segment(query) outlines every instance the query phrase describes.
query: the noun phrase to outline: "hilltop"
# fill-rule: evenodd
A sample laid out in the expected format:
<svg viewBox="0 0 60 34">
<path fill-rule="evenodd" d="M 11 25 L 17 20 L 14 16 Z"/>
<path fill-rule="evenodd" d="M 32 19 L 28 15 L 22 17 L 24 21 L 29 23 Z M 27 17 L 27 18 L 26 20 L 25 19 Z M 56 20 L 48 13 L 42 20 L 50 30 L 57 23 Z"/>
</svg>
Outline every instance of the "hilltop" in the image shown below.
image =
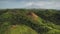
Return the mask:
<svg viewBox="0 0 60 34">
<path fill-rule="evenodd" d="M 7 9 L 3 10 L 0 10 L 0 34 L 60 34 L 60 11 L 58 10 L 50 10 L 44 9 L 46 10 L 40 9 Z"/>
</svg>

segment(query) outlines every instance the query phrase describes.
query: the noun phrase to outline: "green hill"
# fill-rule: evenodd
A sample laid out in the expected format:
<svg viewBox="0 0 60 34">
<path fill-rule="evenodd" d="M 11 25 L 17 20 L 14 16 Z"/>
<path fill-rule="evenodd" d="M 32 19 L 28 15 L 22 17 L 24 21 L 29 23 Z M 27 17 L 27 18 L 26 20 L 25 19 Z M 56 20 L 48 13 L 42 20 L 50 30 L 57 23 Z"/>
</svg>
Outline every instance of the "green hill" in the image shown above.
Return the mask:
<svg viewBox="0 0 60 34">
<path fill-rule="evenodd" d="M 60 11 L 58 10 L 48 10 L 34 9 L 8 9 L 4 10 L 0 10 L 0 34 L 60 34 L 60 22 L 59 19 L 60 21 L 60 17 L 59 14 L 60 16 Z"/>
</svg>

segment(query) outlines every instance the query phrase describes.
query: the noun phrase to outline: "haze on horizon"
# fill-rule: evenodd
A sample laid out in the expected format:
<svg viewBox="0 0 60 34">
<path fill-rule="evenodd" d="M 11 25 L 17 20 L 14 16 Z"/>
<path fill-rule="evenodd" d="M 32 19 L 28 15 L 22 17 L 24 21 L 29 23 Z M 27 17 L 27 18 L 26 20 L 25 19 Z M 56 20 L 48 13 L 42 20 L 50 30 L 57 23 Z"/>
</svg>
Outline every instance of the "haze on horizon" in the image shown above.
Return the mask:
<svg viewBox="0 0 60 34">
<path fill-rule="evenodd" d="M 60 0 L 0 0 L 0 9 L 4 9 L 11 8 L 37 8 L 50 9 L 60 9 Z"/>
</svg>

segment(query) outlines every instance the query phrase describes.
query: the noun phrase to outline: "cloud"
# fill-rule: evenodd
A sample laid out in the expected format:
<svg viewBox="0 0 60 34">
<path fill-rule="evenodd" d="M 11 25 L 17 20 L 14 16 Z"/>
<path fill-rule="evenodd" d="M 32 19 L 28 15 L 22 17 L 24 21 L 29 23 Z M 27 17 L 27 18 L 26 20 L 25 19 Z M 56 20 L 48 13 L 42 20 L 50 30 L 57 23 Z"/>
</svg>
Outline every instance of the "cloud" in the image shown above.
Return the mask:
<svg viewBox="0 0 60 34">
<path fill-rule="evenodd" d="M 32 1 L 34 2 L 28 2 L 27 7 L 29 7 L 30 5 L 31 8 L 35 6 L 35 7 L 40 8 L 51 9 L 59 9 L 60 7 L 60 3 L 59 5 L 60 2 L 52 1 L 40 1 L 36 2 Z M 30 3 L 30 4 L 29 5 L 29 3 Z"/>
<path fill-rule="evenodd" d="M 31 5 L 29 6 L 33 7 L 34 6 L 38 8 L 47 8 L 48 7 L 49 8 L 54 6 L 55 2 L 48 2 L 40 1 L 38 2 L 31 2 Z"/>
<path fill-rule="evenodd" d="M 29 7 L 33 8 L 33 7 L 37 8 L 41 8 L 50 9 L 60 9 L 60 3 L 59 5 L 60 1 L 60 0 L 0 0 L 0 8 L 25 8 Z"/>
<path fill-rule="evenodd" d="M 33 4 L 33 2 L 27 2 L 25 6 L 32 6 Z"/>
</svg>

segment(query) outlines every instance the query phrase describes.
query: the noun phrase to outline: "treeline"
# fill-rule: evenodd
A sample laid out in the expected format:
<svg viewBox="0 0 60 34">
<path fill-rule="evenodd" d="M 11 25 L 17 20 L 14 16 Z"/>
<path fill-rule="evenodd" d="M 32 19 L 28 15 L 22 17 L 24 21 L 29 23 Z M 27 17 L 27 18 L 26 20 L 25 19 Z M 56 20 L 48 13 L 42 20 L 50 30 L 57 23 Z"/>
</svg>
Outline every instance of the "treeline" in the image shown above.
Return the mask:
<svg viewBox="0 0 60 34">
<path fill-rule="evenodd" d="M 50 10 L 46 9 L 48 10 L 37 10 L 36 13 L 38 16 L 46 20 L 46 21 L 50 21 L 58 25 L 60 25 L 60 11 L 58 10 Z"/>
<path fill-rule="evenodd" d="M 11 16 L 11 18 L 13 14 L 16 15 L 17 15 L 16 18 L 18 15 L 21 16 L 19 15 L 24 16 L 26 15 L 24 14 L 27 14 L 29 12 L 34 12 L 35 13 L 40 17 L 45 20 L 47 21 L 45 22 L 49 21 L 54 22 L 52 23 L 59 24 L 60 26 L 60 20 L 59 22 L 60 18 L 60 10 L 56 10 L 46 9 L 8 9 L 4 10 L 0 10 L 0 15 L 1 15 L 5 13 L 8 12 L 10 14 L 9 12 L 13 13 Z M 2 17 L 0 16 L 1 18 L 0 19 L 2 19 Z M 6 16 L 6 17 L 10 18 L 7 16 Z M 14 16 L 13 15 L 13 17 L 14 17 Z M 5 18 L 5 17 L 4 16 L 4 18 Z"/>
</svg>

